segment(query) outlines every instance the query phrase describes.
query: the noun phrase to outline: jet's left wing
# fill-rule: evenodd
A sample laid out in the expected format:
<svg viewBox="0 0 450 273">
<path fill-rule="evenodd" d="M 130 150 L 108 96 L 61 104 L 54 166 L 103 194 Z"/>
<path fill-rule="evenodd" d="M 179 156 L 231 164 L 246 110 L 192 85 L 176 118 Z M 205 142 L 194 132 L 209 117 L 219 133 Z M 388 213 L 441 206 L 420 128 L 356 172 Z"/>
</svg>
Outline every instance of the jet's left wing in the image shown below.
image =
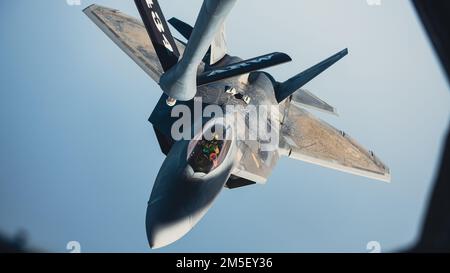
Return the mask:
<svg viewBox="0 0 450 273">
<path fill-rule="evenodd" d="M 159 83 L 160 78 L 164 71 L 157 54 L 144 25 L 141 21 L 115 10 L 97 5 L 91 5 L 84 10 L 84 12 L 95 24 L 142 68 L 152 79 Z M 185 46 L 181 43 L 175 40 L 176 46 L 180 52 L 181 55 L 184 51 Z"/>
<path fill-rule="evenodd" d="M 287 108 L 280 134 L 280 149 L 281 153 L 289 157 L 311 163 L 345 172 L 388 182 L 390 181 L 390 172 L 387 166 L 382 163 L 372 152 L 365 149 L 345 133 L 336 129 L 307 112 L 294 104 L 289 104 Z"/>
</svg>

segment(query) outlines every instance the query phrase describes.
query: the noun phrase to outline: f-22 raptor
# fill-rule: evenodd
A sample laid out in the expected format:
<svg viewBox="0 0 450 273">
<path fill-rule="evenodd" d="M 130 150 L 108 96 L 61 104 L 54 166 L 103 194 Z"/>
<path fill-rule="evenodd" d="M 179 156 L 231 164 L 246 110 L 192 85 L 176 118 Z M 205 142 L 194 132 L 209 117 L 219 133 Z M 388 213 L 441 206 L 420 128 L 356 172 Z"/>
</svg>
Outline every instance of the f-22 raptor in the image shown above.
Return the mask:
<svg viewBox="0 0 450 273">
<path fill-rule="evenodd" d="M 158 83 L 163 92 L 149 119 L 153 127 L 161 149 L 166 156 L 155 181 L 147 207 L 146 226 L 148 241 L 151 248 L 160 248 L 176 241 L 190 231 L 205 214 L 223 188 L 233 189 L 251 185 L 265 183 L 279 158 L 285 156 L 330 168 L 383 181 L 390 181 L 390 171 L 372 152 L 363 148 L 348 135 L 310 114 L 306 109 L 315 109 L 336 115 L 336 109 L 303 88 L 306 84 L 346 55 L 348 50 L 343 50 L 321 62 L 283 82 L 278 81 L 262 69 L 290 61 L 290 56 L 277 52 L 246 60 L 228 54 L 224 29 L 224 21 L 237 0 L 204 0 L 194 27 L 175 18 L 166 21 L 157 0 L 134 0 L 142 21 L 124 14 L 116 10 L 92 4 L 84 10 L 85 14 L 153 79 Z M 191 129 L 192 139 L 178 139 L 173 136 L 173 126 L 179 119 L 172 112 L 178 105 L 194 112 L 199 97 L 203 106 L 217 106 L 223 109 L 229 106 L 239 106 L 244 109 L 249 106 L 276 106 L 279 112 L 268 117 L 264 125 L 276 131 L 278 141 L 275 149 L 267 149 L 266 141 L 259 137 L 255 139 L 238 138 L 237 129 L 254 130 L 252 121 L 247 117 L 248 111 L 233 113 L 243 120 L 238 126 L 224 122 L 224 118 L 199 116 L 190 117 L 191 124 L 201 124 L 200 129 Z M 206 132 L 224 131 L 227 138 L 206 137 Z M 185 38 L 177 39 L 172 36 L 168 22 Z"/>
</svg>

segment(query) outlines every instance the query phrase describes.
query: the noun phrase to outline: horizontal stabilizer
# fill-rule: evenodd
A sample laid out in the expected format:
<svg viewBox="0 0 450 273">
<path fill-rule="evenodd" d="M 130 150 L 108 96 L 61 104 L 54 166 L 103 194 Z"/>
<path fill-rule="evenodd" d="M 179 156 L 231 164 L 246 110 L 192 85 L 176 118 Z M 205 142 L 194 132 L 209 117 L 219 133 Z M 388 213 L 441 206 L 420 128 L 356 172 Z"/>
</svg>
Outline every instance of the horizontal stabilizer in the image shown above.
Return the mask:
<svg viewBox="0 0 450 273">
<path fill-rule="evenodd" d="M 287 54 L 278 52 L 268 54 L 236 63 L 221 67 L 215 67 L 210 70 L 204 72 L 198 76 L 197 81 L 197 85 L 199 86 L 218 81 L 240 75 L 250 73 L 250 72 L 270 67 L 284 63 L 292 60 Z"/>
<path fill-rule="evenodd" d="M 291 101 L 291 104 L 293 104 L 301 107 L 310 108 L 321 111 L 334 114 L 335 115 L 337 115 L 337 112 L 335 108 L 319 98 L 307 90 L 303 89 L 300 89 L 293 93 Z"/>
<path fill-rule="evenodd" d="M 276 87 L 276 96 L 278 103 L 284 100 L 324 71 L 348 54 L 348 49 L 345 49 L 340 52 L 336 54 L 316 65 L 282 83 L 279 83 Z"/>
<path fill-rule="evenodd" d="M 157 0 L 147 1 L 149 0 L 135 0 L 136 6 L 142 19 L 151 41 L 164 70 L 167 71 L 176 64 L 177 64 L 180 54 L 178 50 L 174 39 L 171 34 L 168 26 L 161 9 Z"/>
</svg>

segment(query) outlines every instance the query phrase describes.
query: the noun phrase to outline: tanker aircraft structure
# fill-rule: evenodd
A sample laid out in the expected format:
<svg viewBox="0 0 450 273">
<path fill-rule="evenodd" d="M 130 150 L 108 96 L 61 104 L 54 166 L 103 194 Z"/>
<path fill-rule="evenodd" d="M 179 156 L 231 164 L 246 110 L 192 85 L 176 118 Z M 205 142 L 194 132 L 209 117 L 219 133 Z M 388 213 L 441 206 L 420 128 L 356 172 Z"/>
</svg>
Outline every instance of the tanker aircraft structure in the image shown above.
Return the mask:
<svg viewBox="0 0 450 273">
<path fill-rule="evenodd" d="M 162 151 L 166 156 L 155 181 L 148 204 L 146 218 L 146 229 L 150 248 L 158 248 L 173 243 L 191 230 L 205 214 L 223 188 L 233 189 L 266 182 L 278 159 L 283 156 L 362 176 L 390 182 L 390 171 L 372 152 L 363 148 L 348 135 L 312 115 L 307 109 L 314 109 L 336 115 L 336 109 L 301 87 L 348 54 L 347 48 L 314 66 L 281 83 L 262 69 L 290 61 L 290 56 L 277 52 L 246 60 L 228 54 L 224 29 L 224 21 L 237 0 L 204 0 L 194 27 L 175 18 L 166 21 L 157 0 L 134 0 L 142 21 L 115 10 L 97 5 L 91 5 L 84 10 L 85 14 L 159 85 L 163 92 L 149 119 L 152 125 Z M 173 136 L 172 127 L 180 118 L 173 115 L 172 110 L 181 105 L 195 113 L 196 101 L 203 107 L 213 105 L 224 109 L 229 106 L 240 106 L 244 109 L 249 106 L 269 105 L 278 107 L 275 115 L 267 115 L 266 127 L 276 130 L 277 144 L 274 149 L 267 149 L 267 139 L 259 136 L 255 139 L 238 138 L 237 127 L 254 130 L 246 111 L 233 112 L 244 121 L 238 125 L 225 122 L 223 117 L 213 116 L 209 117 L 192 115 L 189 121 L 202 126 L 193 126 L 191 139 L 178 139 Z M 173 38 L 169 30 L 168 22 L 187 40 Z M 218 137 L 216 133 L 211 137 L 206 137 L 207 132 L 224 132 L 226 138 Z"/>
</svg>

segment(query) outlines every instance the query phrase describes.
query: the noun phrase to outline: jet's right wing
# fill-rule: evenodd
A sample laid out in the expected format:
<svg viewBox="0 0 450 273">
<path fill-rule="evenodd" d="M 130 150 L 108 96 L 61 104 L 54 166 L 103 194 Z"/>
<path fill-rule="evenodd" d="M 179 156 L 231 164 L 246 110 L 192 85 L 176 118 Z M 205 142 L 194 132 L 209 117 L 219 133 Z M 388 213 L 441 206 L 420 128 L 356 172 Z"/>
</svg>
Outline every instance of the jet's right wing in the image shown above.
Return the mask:
<svg viewBox="0 0 450 273">
<path fill-rule="evenodd" d="M 367 177 L 388 182 L 390 181 L 390 171 L 372 152 L 368 151 L 362 147 L 347 135 L 308 113 L 307 111 L 293 104 L 289 104 L 282 124 L 280 136 L 280 150 L 282 154 L 292 158 L 353 174 Z"/>
<path fill-rule="evenodd" d="M 111 39 L 128 55 L 154 80 L 159 83 L 160 78 L 164 71 L 157 53 L 151 41 L 144 25 L 141 21 L 115 10 L 97 5 L 91 5 L 84 10 L 84 13 Z M 176 47 L 182 55 L 185 47 L 182 43 L 175 41 Z"/>
</svg>

